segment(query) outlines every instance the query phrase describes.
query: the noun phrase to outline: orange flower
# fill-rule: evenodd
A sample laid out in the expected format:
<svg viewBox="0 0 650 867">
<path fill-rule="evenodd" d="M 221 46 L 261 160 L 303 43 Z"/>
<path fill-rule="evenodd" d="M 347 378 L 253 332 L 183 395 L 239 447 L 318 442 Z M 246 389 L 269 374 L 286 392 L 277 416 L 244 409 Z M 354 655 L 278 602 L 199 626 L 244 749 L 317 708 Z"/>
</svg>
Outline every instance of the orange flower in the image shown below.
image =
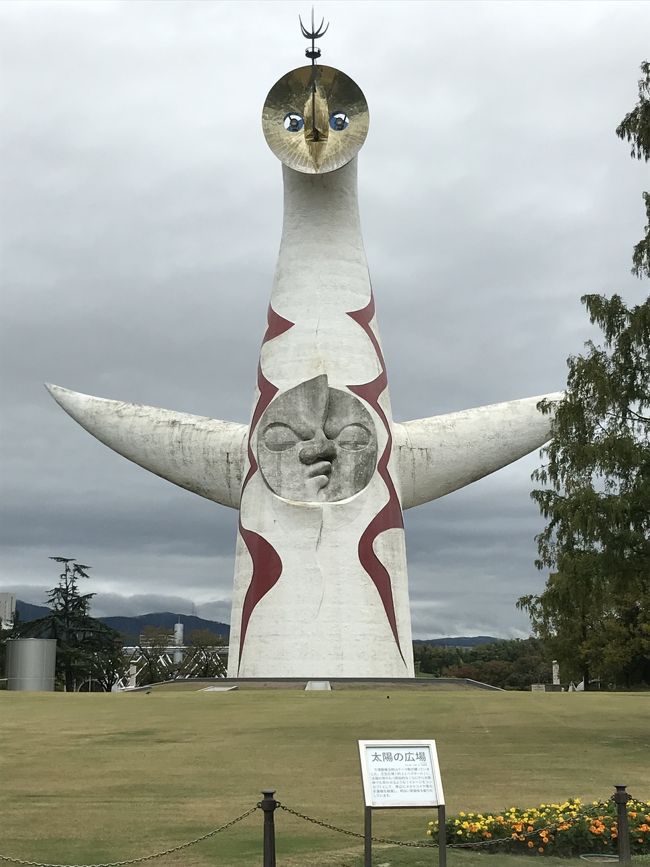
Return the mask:
<svg viewBox="0 0 650 867">
<path fill-rule="evenodd" d="M 532 841 L 528 841 L 528 844 L 527 844 L 529 848 L 534 848 L 534 843 Z"/>
</svg>

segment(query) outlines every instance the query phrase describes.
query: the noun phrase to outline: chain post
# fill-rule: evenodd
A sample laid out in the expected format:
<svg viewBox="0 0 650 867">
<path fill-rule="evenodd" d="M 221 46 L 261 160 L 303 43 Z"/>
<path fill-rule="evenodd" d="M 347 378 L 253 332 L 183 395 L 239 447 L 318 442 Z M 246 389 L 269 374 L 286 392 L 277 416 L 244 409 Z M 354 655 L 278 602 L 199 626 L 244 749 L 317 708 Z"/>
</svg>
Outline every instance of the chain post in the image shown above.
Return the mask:
<svg viewBox="0 0 650 867">
<path fill-rule="evenodd" d="M 617 837 L 618 847 L 619 862 L 624 865 L 631 865 L 631 853 L 629 827 L 627 808 L 627 802 L 632 798 L 626 791 L 626 786 L 622 785 L 615 785 L 616 790 L 611 799 L 617 806 L 617 819 L 618 833 Z"/>
<path fill-rule="evenodd" d="M 270 789 L 266 789 L 261 791 L 264 797 L 258 805 L 264 813 L 263 856 L 263 867 L 276 867 L 275 835 L 274 818 L 274 812 L 280 803 L 274 799 L 275 790 Z"/>
</svg>

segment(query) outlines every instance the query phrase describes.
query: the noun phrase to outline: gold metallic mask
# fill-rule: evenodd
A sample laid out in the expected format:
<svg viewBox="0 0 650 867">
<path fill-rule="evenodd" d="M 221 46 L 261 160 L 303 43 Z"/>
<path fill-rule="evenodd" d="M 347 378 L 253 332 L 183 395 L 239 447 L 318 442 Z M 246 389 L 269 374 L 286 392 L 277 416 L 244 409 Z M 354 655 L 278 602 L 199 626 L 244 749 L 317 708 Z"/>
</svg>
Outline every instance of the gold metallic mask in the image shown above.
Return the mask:
<svg viewBox="0 0 650 867">
<path fill-rule="evenodd" d="M 264 104 L 262 122 L 265 138 L 273 153 L 288 167 L 304 173 L 321 174 L 333 171 L 348 163 L 357 153 L 365 141 L 369 125 L 369 113 L 365 97 L 356 83 L 340 70 L 318 64 L 315 68 L 315 93 L 312 84 L 312 66 L 297 68 L 283 76 L 271 89 Z"/>
</svg>

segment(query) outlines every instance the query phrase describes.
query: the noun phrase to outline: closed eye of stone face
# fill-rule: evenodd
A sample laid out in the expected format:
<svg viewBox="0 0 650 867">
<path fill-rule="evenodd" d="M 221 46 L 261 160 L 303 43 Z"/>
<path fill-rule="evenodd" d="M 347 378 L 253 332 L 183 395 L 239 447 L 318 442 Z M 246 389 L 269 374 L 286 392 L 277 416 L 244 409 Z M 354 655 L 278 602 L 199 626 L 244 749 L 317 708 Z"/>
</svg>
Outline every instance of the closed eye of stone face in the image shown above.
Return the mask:
<svg viewBox="0 0 650 867">
<path fill-rule="evenodd" d="M 268 426 L 263 433 L 262 439 L 265 447 L 271 451 L 278 452 L 287 450 L 291 448 L 301 441 L 299 436 L 290 426 L 280 423 L 275 423 Z"/>
<path fill-rule="evenodd" d="M 370 443 L 372 439 L 371 433 L 362 424 L 348 424 L 341 430 L 336 439 L 339 446 L 344 449 L 350 451 L 358 451 L 367 447 Z"/>
</svg>

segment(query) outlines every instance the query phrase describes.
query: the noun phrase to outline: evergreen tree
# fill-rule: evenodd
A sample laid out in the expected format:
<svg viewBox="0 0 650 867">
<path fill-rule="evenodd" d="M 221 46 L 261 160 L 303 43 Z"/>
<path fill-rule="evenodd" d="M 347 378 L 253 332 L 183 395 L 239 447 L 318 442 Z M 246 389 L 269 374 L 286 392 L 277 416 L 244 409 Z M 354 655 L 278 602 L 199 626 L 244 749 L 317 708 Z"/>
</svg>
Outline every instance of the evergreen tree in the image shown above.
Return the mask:
<svg viewBox="0 0 650 867">
<path fill-rule="evenodd" d="M 586 690 L 593 674 L 628 684 L 650 681 L 650 299 L 629 308 L 616 293 L 610 298 L 594 294 L 582 297 L 592 323 L 602 329 L 603 345 L 587 342 L 585 354 L 569 357 L 566 395 L 557 406 L 552 425 L 553 440 L 541 453 L 548 460 L 532 477 L 546 487 L 531 492 L 548 524 L 538 538 L 538 567 L 554 569 L 542 594 L 522 597 L 517 604 L 529 612 L 535 633 L 544 639 L 564 668 L 582 676 Z M 646 160 L 650 159 L 650 63 L 642 63 L 643 78 L 639 81 L 639 102 L 617 127 L 617 135 L 632 143 L 631 156 Z M 650 194 L 643 193 L 649 220 L 645 236 L 634 248 L 632 271 L 639 277 L 650 276 Z M 551 412 L 553 407 L 542 403 L 542 412 Z"/>
<path fill-rule="evenodd" d="M 119 633 L 90 616 L 90 602 L 95 594 L 81 594 L 78 581 L 88 577 L 87 570 L 91 567 L 75 562 L 72 558 L 50 557 L 62 566 L 58 584 L 47 594 L 52 613 L 45 617 L 19 626 L 15 632 L 21 637 L 53 638 L 57 640 L 56 676 L 58 681 L 64 685 L 66 691 L 75 691 L 86 680 L 96 680 L 107 692 L 124 673 L 125 665 Z"/>
</svg>

